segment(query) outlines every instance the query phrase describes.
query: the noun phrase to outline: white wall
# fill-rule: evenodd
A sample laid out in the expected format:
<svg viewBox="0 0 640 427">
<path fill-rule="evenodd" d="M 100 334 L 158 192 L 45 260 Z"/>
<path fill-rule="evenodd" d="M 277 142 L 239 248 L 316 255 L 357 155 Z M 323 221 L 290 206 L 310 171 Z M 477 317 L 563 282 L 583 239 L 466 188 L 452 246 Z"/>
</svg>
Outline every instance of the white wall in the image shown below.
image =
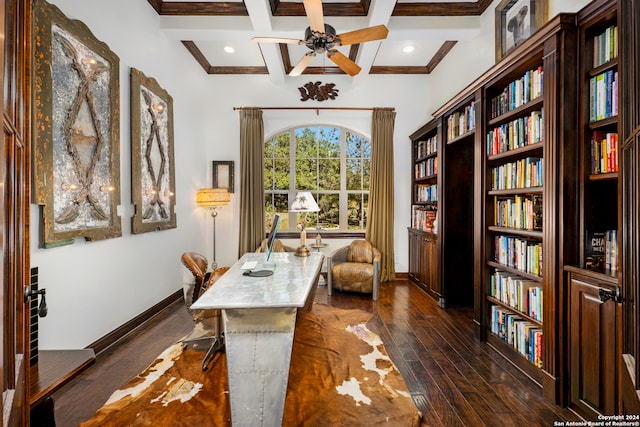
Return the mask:
<svg viewBox="0 0 640 427">
<path fill-rule="evenodd" d="M 251 106 L 394 107 L 397 113 L 395 127 L 395 247 L 397 272 L 407 272 L 407 229 L 410 213 L 410 134 L 431 119 L 431 113 L 493 64 L 493 6 L 480 18 L 484 34 L 473 41 L 458 43 L 432 75 L 329 77 L 340 91 L 338 98 L 330 103 L 300 103 L 297 88 L 311 79 L 306 76 L 286 80 L 284 85 L 275 84 L 268 76 L 208 76 L 196 63 L 179 41 L 168 39 L 159 29 L 159 17 L 146 1 L 116 0 L 52 0 L 68 17 L 81 20 L 120 57 L 121 180 L 123 237 L 94 243 L 78 239 L 73 245 L 51 249 L 38 249 L 39 209 L 32 205 L 31 264 L 40 268 L 40 288 L 47 288 L 48 316 L 40 320 L 40 346 L 47 349 L 85 347 L 179 289 L 188 275 L 178 259 L 182 252 L 192 249 L 212 257 L 212 225 L 209 213 L 195 206 L 194 196 L 197 188 L 211 186 L 211 160 L 234 160 L 236 164 L 236 189 L 239 185 L 239 115 L 232 107 Z M 130 188 L 129 67 L 134 67 L 154 78 L 174 97 L 174 115 L 177 229 L 132 236 L 130 224 L 133 213 Z M 325 123 L 346 126 L 370 137 L 370 111 L 289 111 L 264 111 L 265 137 L 285 128 L 301 124 Z M 221 210 L 217 219 L 217 260 L 219 265 L 230 265 L 237 259 L 239 227 L 238 217 L 239 201 L 235 192 L 229 205 Z M 569 2 L 573 12 L 581 1 L 554 0 L 549 10 L 556 11 Z"/>
</svg>

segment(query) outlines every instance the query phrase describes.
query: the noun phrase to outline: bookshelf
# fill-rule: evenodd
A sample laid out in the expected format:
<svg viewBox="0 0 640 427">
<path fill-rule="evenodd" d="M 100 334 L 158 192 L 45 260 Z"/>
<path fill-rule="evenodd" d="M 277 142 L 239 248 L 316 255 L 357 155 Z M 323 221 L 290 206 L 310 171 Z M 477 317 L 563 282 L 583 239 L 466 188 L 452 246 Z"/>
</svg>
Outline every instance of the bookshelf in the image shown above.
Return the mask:
<svg viewBox="0 0 640 427">
<path fill-rule="evenodd" d="M 410 225 L 408 229 L 409 237 L 409 278 L 417 284 L 438 301 L 442 295 L 439 276 L 440 266 L 439 262 L 440 228 L 437 220 L 440 182 L 441 156 L 441 131 L 440 121 L 434 119 L 415 132 L 411 137 L 412 143 L 412 200 Z"/>
<path fill-rule="evenodd" d="M 544 305 L 543 222 L 543 206 L 545 195 L 543 182 L 544 160 L 544 68 L 540 50 L 506 76 L 486 88 L 487 118 L 485 138 L 486 176 L 485 206 L 486 270 L 484 281 L 486 300 L 487 341 L 506 354 L 536 381 L 542 383 L 542 369 L 544 362 L 544 325 L 542 311 Z"/>
<path fill-rule="evenodd" d="M 576 210 L 563 208 L 576 203 L 577 150 L 576 146 L 577 100 L 577 63 L 575 14 L 560 14 L 552 19 L 530 38 L 489 70 L 480 80 L 484 101 L 481 124 L 480 161 L 476 167 L 475 181 L 480 187 L 477 203 L 480 210 L 479 220 L 476 226 L 476 256 L 479 266 L 474 273 L 475 286 L 479 288 L 476 311 L 479 320 L 480 337 L 540 386 L 544 395 L 551 401 L 562 402 L 566 372 L 563 368 L 564 330 L 567 320 L 563 281 L 562 260 L 575 258 L 576 231 L 564 225 L 575 223 Z"/>
<path fill-rule="evenodd" d="M 569 304 L 569 378 L 572 385 L 568 398 L 568 406 L 585 417 L 594 418 L 601 414 L 616 413 L 618 358 L 617 351 L 621 321 L 618 311 L 620 290 L 618 277 L 619 267 L 618 247 L 621 209 L 619 173 L 618 112 L 618 44 L 617 5 L 615 1 L 593 1 L 578 14 L 580 63 L 579 68 L 580 115 L 579 120 L 579 159 L 578 180 L 580 196 L 578 200 L 578 250 L 575 262 L 566 266 Z"/>
</svg>

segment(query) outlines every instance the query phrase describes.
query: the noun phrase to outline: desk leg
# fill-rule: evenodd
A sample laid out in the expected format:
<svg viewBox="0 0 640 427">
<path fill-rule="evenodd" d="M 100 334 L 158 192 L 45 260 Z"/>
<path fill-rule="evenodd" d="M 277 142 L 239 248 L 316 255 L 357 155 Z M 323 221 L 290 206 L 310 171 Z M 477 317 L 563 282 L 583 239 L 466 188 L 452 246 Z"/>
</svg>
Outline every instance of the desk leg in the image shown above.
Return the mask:
<svg viewBox="0 0 640 427">
<path fill-rule="evenodd" d="M 232 425 L 239 426 L 278 426 L 282 424 L 296 316 L 296 308 L 262 308 L 258 309 L 228 309 L 222 311 L 225 333 Z"/>
</svg>

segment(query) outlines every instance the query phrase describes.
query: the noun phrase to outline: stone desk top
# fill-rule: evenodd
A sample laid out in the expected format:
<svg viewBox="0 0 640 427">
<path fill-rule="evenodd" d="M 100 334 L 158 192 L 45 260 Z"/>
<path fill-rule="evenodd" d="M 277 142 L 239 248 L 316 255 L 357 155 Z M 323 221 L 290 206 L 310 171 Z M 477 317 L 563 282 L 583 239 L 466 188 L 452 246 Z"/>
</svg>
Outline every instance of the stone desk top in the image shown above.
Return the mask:
<svg viewBox="0 0 640 427">
<path fill-rule="evenodd" d="M 256 308 L 303 307 L 313 287 L 322 265 L 323 257 L 322 253 L 312 253 L 307 257 L 298 257 L 291 253 L 272 253 L 269 263 L 275 266 L 273 275 L 265 277 L 259 277 L 243 276 L 242 265 L 248 261 L 256 261 L 258 265 L 252 270 L 260 270 L 265 260 L 265 253 L 246 253 L 190 307 L 194 309 L 233 309 Z"/>
</svg>

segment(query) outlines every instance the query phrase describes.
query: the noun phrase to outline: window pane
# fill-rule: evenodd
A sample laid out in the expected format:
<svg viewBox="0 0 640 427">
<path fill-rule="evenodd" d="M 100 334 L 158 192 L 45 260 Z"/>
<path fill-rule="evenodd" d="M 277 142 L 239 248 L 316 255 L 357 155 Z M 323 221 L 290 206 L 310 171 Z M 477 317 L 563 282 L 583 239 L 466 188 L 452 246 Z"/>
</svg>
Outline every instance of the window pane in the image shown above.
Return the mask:
<svg viewBox="0 0 640 427">
<path fill-rule="evenodd" d="M 340 158 L 340 129 L 331 127 L 320 127 L 319 129 L 317 138 L 318 142 L 318 157 L 323 158 Z"/>
<path fill-rule="evenodd" d="M 363 176 L 362 174 L 363 184 L 362 189 L 368 191 L 369 191 L 370 187 L 370 170 L 371 164 L 370 159 L 366 158 L 367 159 L 362 159 L 362 164 Z"/>
<path fill-rule="evenodd" d="M 325 229 L 339 229 L 339 194 L 319 194 L 317 201 L 320 211 L 318 214 L 318 223 Z"/>
<path fill-rule="evenodd" d="M 317 157 L 317 144 L 316 133 L 314 129 L 306 127 L 308 128 L 302 128 L 296 129 L 296 159 L 307 158 L 313 158 Z"/>
<path fill-rule="evenodd" d="M 318 186 L 317 180 L 318 172 L 318 163 L 317 159 L 296 159 L 296 183 L 296 190 L 317 190 Z"/>
<path fill-rule="evenodd" d="M 271 139 L 265 144 L 264 158 L 289 158 L 289 152 L 290 144 L 289 131 L 278 135 Z"/>
<path fill-rule="evenodd" d="M 277 212 L 282 217 L 278 228 L 280 230 L 288 230 L 288 194 L 268 193 L 265 196 L 265 231 L 269 231 L 271 227 L 273 217 Z"/>
<path fill-rule="evenodd" d="M 348 230 L 363 230 L 365 227 L 366 205 L 367 199 L 365 194 L 360 194 L 350 193 L 348 196 Z"/>
<path fill-rule="evenodd" d="M 347 190 L 362 190 L 362 163 L 360 160 L 352 159 L 347 159 L 346 166 L 347 164 L 346 174 L 347 186 Z"/>
<path fill-rule="evenodd" d="M 339 158 L 334 160 L 319 160 L 318 184 L 319 190 L 340 190 L 340 162 Z"/>
<path fill-rule="evenodd" d="M 290 186 L 290 162 L 288 158 L 287 159 L 277 160 L 274 161 L 275 165 L 275 169 L 274 174 L 275 178 L 274 189 L 281 190 L 288 190 Z"/>
<path fill-rule="evenodd" d="M 347 138 L 347 144 L 346 149 L 347 153 L 347 157 L 353 158 L 370 157 L 370 144 L 368 140 L 359 135 L 347 131 L 346 140 Z"/>
</svg>

